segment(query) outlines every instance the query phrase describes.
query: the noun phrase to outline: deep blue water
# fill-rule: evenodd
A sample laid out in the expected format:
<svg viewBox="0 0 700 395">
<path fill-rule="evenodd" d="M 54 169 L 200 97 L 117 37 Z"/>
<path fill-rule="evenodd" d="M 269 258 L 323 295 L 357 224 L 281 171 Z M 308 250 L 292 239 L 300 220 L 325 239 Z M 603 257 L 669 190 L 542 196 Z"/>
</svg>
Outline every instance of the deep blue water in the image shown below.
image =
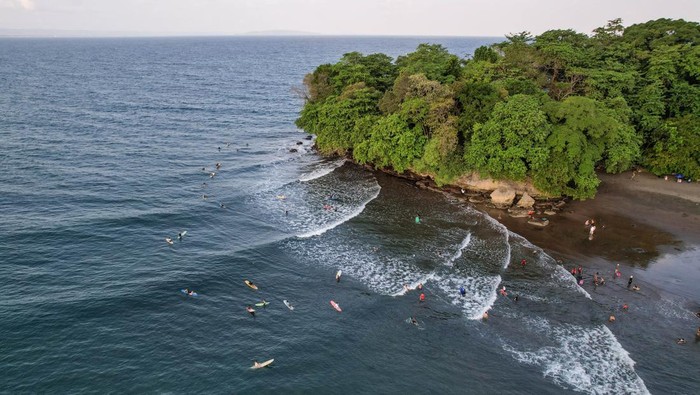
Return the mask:
<svg viewBox="0 0 700 395">
<path fill-rule="evenodd" d="M 668 339 L 697 324 L 684 299 L 671 295 L 631 295 L 624 293 L 624 284 L 613 284 L 601 292 L 578 287 L 567 271 L 528 242 L 481 213 L 448 198 L 340 161 L 319 158 L 293 123 L 303 103 L 292 91 L 318 64 L 337 61 L 345 52 L 405 54 L 422 42 L 440 43 L 461 57 L 497 39 L 475 38 L 288 38 L 41 39 L 0 40 L 0 274 L 4 296 L 0 301 L 0 393 L 270 393 L 400 393 L 426 391 L 433 393 L 698 393 L 698 343 L 680 348 Z M 634 303 L 635 313 L 609 329 L 606 316 L 623 302 Z M 263 299 L 271 303 L 251 318 L 244 308 Z M 275 357 L 271 368 L 252 372 L 250 365 Z M 427 301 L 419 303 L 418 292 L 402 290 L 423 283 Z M 199 292 L 196 298 L 179 292 L 187 287 Z M 337 300 L 344 312 L 333 311 L 328 301 Z M 478 318 L 491 307 L 492 317 L 484 323 Z M 244 285 L 245 278 L 257 283 L 258 292 Z M 501 286 L 508 288 L 509 298 L 497 295 Z M 333 280 L 339 268 L 344 272 L 340 284 Z M 281 303 L 285 298 L 296 307 L 292 312 Z M 460 285 L 468 290 L 465 298 L 456 293 Z M 528 258 L 527 270 L 518 266 L 523 257 Z"/>
</svg>

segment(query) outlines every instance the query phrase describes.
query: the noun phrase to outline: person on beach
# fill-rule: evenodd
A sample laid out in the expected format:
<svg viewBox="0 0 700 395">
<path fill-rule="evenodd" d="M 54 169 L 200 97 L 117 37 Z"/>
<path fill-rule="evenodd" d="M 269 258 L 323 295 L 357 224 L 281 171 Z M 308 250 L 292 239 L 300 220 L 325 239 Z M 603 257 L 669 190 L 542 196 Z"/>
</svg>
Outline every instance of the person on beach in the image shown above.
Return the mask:
<svg viewBox="0 0 700 395">
<path fill-rule="evenodd" d="M 627 286 L 629 289 L 632 284 L 633 280 L 633 276 L 630 276 L 629 280 L 628 281 Z"/>
<path fill-rule="evenodd" d="M 593 225 L 590 227 L 589 234 L 589 240 L 592 240 L 594 236 L 594 233 L 596 229 L 596 227 L 597 226 Z"/>
<path fill-rule="evenodd" d="M 462 286 L 461 285 L 459 291 L 461 296 L 464 297 L 466 296 L 466 291 L 464 287 Z"/>
</svg>

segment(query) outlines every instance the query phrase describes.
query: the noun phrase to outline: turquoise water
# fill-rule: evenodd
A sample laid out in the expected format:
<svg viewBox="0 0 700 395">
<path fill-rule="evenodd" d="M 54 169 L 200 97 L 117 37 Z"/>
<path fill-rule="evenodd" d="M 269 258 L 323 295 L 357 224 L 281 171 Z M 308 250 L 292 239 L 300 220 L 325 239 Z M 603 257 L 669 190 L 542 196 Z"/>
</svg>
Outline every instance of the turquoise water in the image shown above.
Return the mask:
<svg viewBox="0 0 700 395">
<path fill-rule="evenodd" d="M 693 393 L 699 391 L 697 343 L 680 349 L 669 340 L 682 328 L 698 325 L 684 297 L 626 295 L 623 284 L 611 284 L 605 296 L 575 285 L 573 278 L 550 257 L 488 217 L 456 201 L 348 163 L 318 157 L 293 123 L 302 104 L 292 91 L 317 64 L 337 61 L 345 52 L 404 54 L 426 41 L 440 43 L 461 56 L 497 39 L 475 38 L 224 38 L 0 40 L 0 217 L 0 277 L 5 288 L 0 303 L 0 393 L 152 393 L 175 392 L 216 393 L 392 393 L 424 391 L 435 393 Z M 635 312 L 610 330 L 605 322 L 609 313 L 631 297 Z M 271 303 L 251 318 L 244 308 L 263 299 Z M 251 372 L 252 362 L 276 358 L 271 368 Z M 419 303 L 417 291 L 403 291 L 422 282 L 427 301 Z M 189 298 L 179 290 L 193 288 L 199 296 Z M 478 318 L 490 308 L 492 316 L 486 324 Z M 244 285 L 245 278 L 260 286 L 257 292 Z M 330 308 L 330 299 L 340 303 L 342 314 Z M 497 295 L 501 286 L 508 288 L 509 298 Z M 338 269 L 344 271 L 340 284 L 333 279 Z M 284 298 L 296 307 L 292 312 L 281 303 Z M 468 289 L 466 298 L 457 294 L 460 285 Z M 517 264 L 526 256 L 527 270 Z"/>
</svg>

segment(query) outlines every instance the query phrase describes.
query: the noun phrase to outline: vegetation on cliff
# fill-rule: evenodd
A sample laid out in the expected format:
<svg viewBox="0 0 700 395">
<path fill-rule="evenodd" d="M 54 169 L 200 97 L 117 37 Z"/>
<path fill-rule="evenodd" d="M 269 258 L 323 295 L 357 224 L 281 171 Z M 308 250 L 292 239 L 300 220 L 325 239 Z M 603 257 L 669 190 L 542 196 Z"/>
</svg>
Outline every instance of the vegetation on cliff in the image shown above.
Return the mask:
<svg viewBox="0 0 700 395">
<path fill-rule="evenodd" d="M 383 54 L 364 55 L 354 52 L 346 54 L 335 64 L 323 64 L 304 78 L 306 101 L 296 125 L 317 137 L 317 148 L 323 153 L 351 154 L 356 161 L 402 172 L 408 170 L 432 176 L 439 183 L 448 183 L 463 174 L 475 172 L 498 179 L 530 180 L 543 192 L 582 199 L 594 197 L 599 181 L 594 169 L 598 168 L 614 174 L 640 164 L 657 174 L 679 172 L 696 180 L 700 173 L 700 23 L 661 19 L 624 28 L 619 18 L 594 31 L 591 36 L 570 30 L 552 30 L 535 37 L 526 32 L 506 36 L 507 40 L 489 47 L 479 47 L 470 59 L 461 59 L 439 45 L 420 44 L 415 52 L 394 59 Z"/>
</svg>

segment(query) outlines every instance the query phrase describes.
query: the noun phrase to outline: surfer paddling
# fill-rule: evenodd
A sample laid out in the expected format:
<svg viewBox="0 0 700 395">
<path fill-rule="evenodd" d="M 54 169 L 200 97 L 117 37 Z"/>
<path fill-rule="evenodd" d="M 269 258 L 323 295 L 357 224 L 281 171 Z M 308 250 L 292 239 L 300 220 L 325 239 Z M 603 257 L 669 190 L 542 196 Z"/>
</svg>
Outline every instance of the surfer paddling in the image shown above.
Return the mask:
<svg viewBox="0 0 700 395">
<path fill-rule="evenodd" d="M 165 240 L 168 245 L 173 245 L 173 241 L 170 237 L 166 237 Z"/>
<path fill-rule="evenodd" d="M 255 311 L 252 307 L 252 305 L 251 307 L 250 305 L 246 307 L 246 311 L 254 318 L 255 318 Z"/>
<path fill-rule="evenodd" d="M 341 278 L 342 272 L 342 270 L 338 270 L 335 277 L 337 283 L 339 283 Z"/>
</svg>

